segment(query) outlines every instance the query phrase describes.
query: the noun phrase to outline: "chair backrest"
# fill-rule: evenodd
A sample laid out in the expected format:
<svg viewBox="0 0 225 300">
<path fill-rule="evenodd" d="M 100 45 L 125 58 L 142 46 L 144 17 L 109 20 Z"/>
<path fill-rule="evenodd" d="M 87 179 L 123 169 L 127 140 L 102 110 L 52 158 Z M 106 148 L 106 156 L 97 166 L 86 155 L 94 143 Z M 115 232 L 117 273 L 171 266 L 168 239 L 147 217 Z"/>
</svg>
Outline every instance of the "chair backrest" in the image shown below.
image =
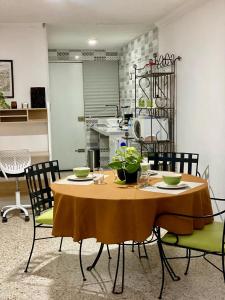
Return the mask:
<svg viewBox="0 0 225 300">
<path fill-rule="evenodd" d="M 25 169 L 25 173 L 29 194 L 32 207 L 33 215 L 36 216 L 40 215 L 44 211 L 52 207 L 53 207 L 53 203 L 54 199 L 50 186 L 51 182 L 57 181 L 60 177 L 60 173 L 59 169 L 58 160 L 54 160 L 52 161 L 44 162 L 35 164 L 30 166 Z"/>
<path fill-rule="evenodd" d="M 8 150 L 0 151 L 0 168 L 4 176 L 7 178 L 7 174 L 14 175 L 24 173 L 24 169 L 28 167 L 31 163 L 31 155 L 29 150 L 25 149 L 20 149 L 22 150 Z"/>
<path fill-rule="evenodd" d="M 198 166 L 199 154 L 194 153 L 172 152 L 150 152 L 148 155 L 148 160 L 149 160 L 151 164 L 151 168 L 155 170 L 171 171 L 175 172 L 184 173 L 195 175 L 198 175 Z"/>
</svg>

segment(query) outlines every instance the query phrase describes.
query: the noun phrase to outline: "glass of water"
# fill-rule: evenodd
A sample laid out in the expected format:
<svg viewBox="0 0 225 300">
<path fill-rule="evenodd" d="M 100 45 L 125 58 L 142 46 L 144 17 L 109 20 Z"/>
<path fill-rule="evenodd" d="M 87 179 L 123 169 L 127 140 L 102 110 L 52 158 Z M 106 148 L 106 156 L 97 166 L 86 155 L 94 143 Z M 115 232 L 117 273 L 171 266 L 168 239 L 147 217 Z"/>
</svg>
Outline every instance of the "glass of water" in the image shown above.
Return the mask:
<svg viewBox="0 0 225 300">
<path fill-rule="evenodd" d="M 104 182 L 104 175 L 103 168 L 95 168 L 94 171 L 93 175 L 93 179 L 95 184 L 103 184 Z"/>
<path fill-rule="evenodd" d="M 143 172 L 139 171 L 137 175 L 137 184 L 138 188 L 142 188 L 148 186 L 149 184 L 149 177 L 148 172 Z"/>
</svg>

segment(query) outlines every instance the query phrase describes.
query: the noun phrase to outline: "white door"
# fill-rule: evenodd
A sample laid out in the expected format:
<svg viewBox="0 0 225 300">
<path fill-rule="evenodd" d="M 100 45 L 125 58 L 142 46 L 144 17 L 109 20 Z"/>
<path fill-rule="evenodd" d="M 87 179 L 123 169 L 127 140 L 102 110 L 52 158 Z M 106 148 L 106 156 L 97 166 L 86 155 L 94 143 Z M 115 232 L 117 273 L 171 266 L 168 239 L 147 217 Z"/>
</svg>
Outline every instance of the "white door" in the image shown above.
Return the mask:
<svg viewBox="0 0 225 300">
<path fill-rule="evenodd" d="M 50 100 L 51 122 L 51 133 L 52 159 L 59 159 L 59 165 L 61 170 L 68 170 L 78 166 L 84 166 L 86 163 L 84 148 L 85 150 L 85 129 L 84 120 L 78 120 L 78 117 L 84 117 L 83 80 L 82 63 L 49 63 L 50 81 Z"/>
</svg>

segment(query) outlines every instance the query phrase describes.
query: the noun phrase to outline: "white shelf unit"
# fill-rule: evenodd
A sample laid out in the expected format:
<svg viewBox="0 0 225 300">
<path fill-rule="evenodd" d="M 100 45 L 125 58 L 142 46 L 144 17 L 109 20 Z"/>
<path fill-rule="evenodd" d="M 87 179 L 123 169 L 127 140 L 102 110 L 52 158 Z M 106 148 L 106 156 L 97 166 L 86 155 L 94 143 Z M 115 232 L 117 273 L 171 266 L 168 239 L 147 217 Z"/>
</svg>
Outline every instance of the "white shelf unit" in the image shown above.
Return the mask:
<svg viewBox="0 0 225 300">
<path fill-rule="evenodd" d="M 32 158 L 32 163 L 34 163 L 49 160 L 48 131 L 48 113 L 47 108 L 30 108 L 26 109 L 0 109 L 0 150 L 28 148 L 31 152 Z"/>
</svg>

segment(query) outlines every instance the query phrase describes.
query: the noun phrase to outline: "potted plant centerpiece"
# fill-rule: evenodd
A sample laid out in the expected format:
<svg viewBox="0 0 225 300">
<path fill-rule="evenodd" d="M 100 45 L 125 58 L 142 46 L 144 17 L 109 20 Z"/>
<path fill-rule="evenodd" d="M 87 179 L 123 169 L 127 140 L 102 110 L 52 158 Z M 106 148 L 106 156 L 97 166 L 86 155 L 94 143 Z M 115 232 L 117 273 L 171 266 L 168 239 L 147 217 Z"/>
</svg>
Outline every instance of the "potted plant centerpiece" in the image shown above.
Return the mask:
<svg viewBox="0 0 225 300">
<path fill-rule="evenodd" d="M 121 146 L 117 151 L 116 149 L 116 155 L 112 158 L 112 162 L 109 163 L 109 167 L 110 167 L 117 170 L 117 172 L 119 179 L 126 182 L 127 183 L 133 183 L 137 181 L 137 173 L 139 169 L 140 171 L 140 164 L 142 161 L 142 157 L 139 151 L 134 147 Z"/>
</svg>

